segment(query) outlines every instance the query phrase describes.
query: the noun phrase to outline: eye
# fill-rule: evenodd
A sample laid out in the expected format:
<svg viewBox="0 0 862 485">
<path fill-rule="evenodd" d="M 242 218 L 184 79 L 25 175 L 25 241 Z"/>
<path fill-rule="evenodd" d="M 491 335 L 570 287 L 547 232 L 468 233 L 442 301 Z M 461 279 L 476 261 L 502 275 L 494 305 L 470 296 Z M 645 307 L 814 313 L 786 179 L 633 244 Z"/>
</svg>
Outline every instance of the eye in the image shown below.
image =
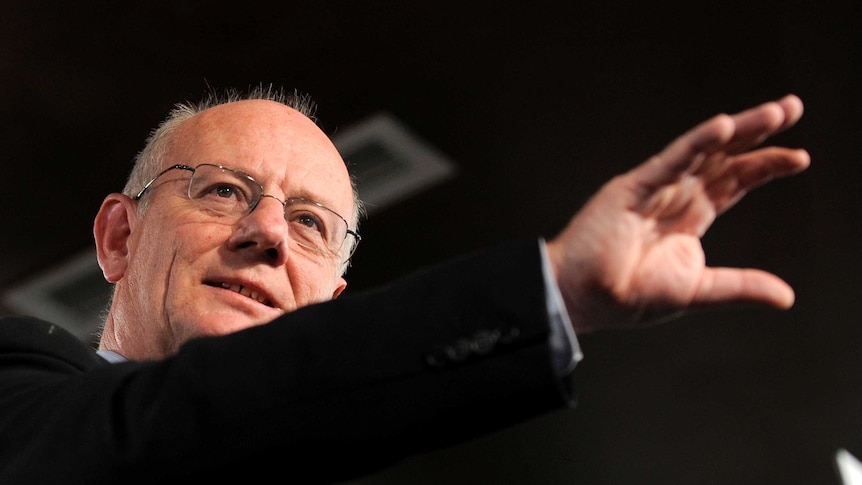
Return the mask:
<svg viewBox="0 0 862 485">
<path fill-rule="evenodd" d="M 191 195 L 196 199 L 202 202 L 222 205 L 226 204 L 237 205 L 247 205 L 249 198 L 245 191 L 240 187 L 232 183 L 220 182 L 216 182 L 196 187 Z"/>
<path fill-rule="evenodd" d="M 216 185 L 210 188 L 206 193 L 212 194 L 218 197 L 225 198 L 238 198 L 242 196 L 242 191 L 237 187 L 232 184 L 222 184 Z"/>
<path fill-rule="evenodd" d="M 189 195 L 196 200 L 210 204 L 229 204 L 240 206 L 247 206 L 253 198 L 253 188 L 231 171 L 215 169 L 207 165 L 201 165 L 197 170 L 191 182 Z"/>
<path fill-rule="evenodd" d="M 301 225 L 307 231 L 312 231 L 322 235 L 325 233 L 325 227 L 320 217 L 309 211 L 294 211 L 289 216 L 289 222 Z"/>
</svg>

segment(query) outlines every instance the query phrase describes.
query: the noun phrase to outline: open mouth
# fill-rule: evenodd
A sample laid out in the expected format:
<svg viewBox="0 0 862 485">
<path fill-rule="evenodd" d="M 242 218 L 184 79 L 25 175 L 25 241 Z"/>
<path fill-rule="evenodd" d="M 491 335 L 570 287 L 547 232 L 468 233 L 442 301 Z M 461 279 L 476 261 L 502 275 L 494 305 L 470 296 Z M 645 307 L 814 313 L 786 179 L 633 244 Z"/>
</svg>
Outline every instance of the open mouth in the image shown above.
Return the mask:
<svg viewBox="0 0 862 485">
<path fill-rule="evenodd" d="M 206 285 L 229 290 L 240 294 L 267 306 L 275 308 L 275 305 L 269 300 L 266 297 L 262 292 L 253 288 L 237 284 L 233 284 L 222 282 L 214 282 L 210 281 L 205 283 Z"/>
</svg>

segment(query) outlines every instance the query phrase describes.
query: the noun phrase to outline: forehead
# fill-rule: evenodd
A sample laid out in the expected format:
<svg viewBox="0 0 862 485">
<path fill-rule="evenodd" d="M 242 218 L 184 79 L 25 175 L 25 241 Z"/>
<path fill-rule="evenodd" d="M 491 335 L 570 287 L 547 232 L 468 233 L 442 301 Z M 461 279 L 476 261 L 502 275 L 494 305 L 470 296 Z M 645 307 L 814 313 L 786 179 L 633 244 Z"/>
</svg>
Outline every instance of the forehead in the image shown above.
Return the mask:
<svg viewBox="0 0 862 485">
<path fill-rule="evenodd" d="M 201 112 L 181 124 L 171 145 L 170 163 L 183 163 L 196 166 L 202 163 L 220 164 L 246 172 L 262 183 L 268 192 L 279 188 L 287 196 L 303 196 L 312 198 L 342 213 L 351 213 L 353 199 L 351 182 L 344 161 L 330 140 L 313 121 L 295 110 L 277 102 L 262 100 L 248 100 L 223 104 Z"/>
</svg>

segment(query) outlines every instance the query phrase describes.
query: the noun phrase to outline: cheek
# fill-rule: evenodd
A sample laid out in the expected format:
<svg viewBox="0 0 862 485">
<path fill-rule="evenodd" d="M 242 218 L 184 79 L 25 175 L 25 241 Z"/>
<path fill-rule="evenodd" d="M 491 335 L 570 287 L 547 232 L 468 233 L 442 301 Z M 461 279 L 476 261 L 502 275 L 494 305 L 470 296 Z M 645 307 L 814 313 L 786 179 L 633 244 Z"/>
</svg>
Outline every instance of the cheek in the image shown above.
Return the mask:
<svg viewBox="0 0 862 485">
<path fill-rule="evenodd" d="M 202 224 L 188 223 L 181 223 L 168 227 L 156 227 L 144 228 L 134 250 L 134 271 L 140 284 L 150 286 L 139 290 L 147 292 L 165 293 L 182 282 L 184 277 L 189 277 L 190 268 L 194 266 L 195 262 L 209 253 L 223 241 L 223 236 L 218 235 L 221 231 L 206 227 Z"/>
<path fill-rule="evenodd" d="M 332 299 L 337 281 L 335 269 L 329 266 L 311 263 L 297 256 L 289 258 L 287 265 L 288 275 L 298 307 Z"/>
</svg>

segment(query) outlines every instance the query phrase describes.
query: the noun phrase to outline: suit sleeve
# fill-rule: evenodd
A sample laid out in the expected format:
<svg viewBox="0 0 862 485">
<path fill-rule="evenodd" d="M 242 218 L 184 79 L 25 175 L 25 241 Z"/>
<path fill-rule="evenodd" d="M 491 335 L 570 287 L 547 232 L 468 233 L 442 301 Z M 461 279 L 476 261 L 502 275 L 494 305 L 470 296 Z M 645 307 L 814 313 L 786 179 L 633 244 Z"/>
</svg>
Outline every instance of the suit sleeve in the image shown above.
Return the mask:
<svg viewBox="0 0 862 485">
<path fill-rule="evenodd" d="M 90 483 L 110 483 L 186 477 L 245 478 L 277 472 L 303 483 L 345 480 L 371 472 L 409 455 L 458 443 L 520 422 L 543 413 L 573 405 L 571 381 L 554 373 L 538 244 L 534 241 L 505 246 L 417 272 L 388 286 L 300 309 L 270 323 L 227 336 L 200 339 L 187 343 L 176 356 L 159 362 L 41 366 L 32 370 L 34 349 L 0 357 L 0 433 L 24 445 L 0 449 L 0 478 L 60 479 L 74 475 Z M 51 351 L 52 359 L 64 361 L 66 352 Z M 39 466 L 50 456 L 53 467 Z M 12 396 L 6 382 L 17 383 Z"/>
</svg>

